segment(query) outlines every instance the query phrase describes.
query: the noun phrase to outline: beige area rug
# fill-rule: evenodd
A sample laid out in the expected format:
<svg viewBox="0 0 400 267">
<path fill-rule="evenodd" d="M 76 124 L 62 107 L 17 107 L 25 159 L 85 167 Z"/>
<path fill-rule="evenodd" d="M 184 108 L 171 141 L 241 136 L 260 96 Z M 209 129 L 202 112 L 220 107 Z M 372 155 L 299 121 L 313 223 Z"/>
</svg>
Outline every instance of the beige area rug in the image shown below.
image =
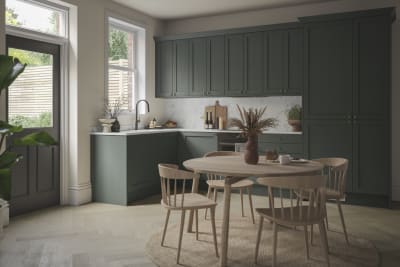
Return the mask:
<svg viewBox="0 0 400 267">
<path fill-rule="evenodd" d="M 212 238 L 210 220 L 199 219 L 199 242 L 195 238 L 195 234 L 184 232 L 181 252 L 180 265 L 176 265 L 179 224 L 169 225 L 166 236 L 164 247 L 160 245 L 162 233 L 162 229 L 152 236 L 146 246 L 147 254 L 154 263 L 161 267 L 179 266 L 198 267 L 207 267 L 218 266 L 218 259 L 215 254 Z M 257 265 L 254 264 L 255 245 L 258 225 L 251 224 L 247 218 L 233 217 L 230 224 L 228 258 L 228 267 L 272 266 L 272 225 L 265 220 Z M 318 227 L 314 227 L 314 241 L 310 249 L 310 260 L 306 260 L 306 253 L 304 235 L 303 231 L 279 227 L 277 255 L 277 266 L 296 267 L 327 266 L 320 247 Z M 369 267 L 379 266 L 380 260 L 379 253 L 370 241 L 349 235 L 350 246 L 346 245 L 343 234 L 335 230 L 328 230 L 328 239 L 330 251 L 329 255 L 331 266 L 350 267 L 356 266 Z M 221 220 L 217 220 L 218 249 L 220 253 L 220 246 Z M 333 225 L 333 229 L 341 229 Z"/>
</svg>

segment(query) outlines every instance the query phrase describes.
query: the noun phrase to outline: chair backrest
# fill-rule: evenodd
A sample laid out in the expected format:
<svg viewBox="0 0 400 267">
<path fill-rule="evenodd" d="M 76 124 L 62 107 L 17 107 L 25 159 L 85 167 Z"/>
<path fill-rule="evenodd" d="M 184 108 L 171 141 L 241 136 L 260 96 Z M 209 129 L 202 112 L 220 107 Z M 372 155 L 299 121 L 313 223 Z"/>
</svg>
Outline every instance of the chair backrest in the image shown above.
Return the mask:
<svg viewBox="0 0 400 267">
<path fill-rule="evenodd" d="M 324 218 L 326 214 L 325 207 L 325 192 L 326 176 L 316 175 L 314 176 L 299 176 L 277 177 L 266 177 L 258 178 L 257 181 L 259 184 L 267 187 L 270 206 L 272 210 L 272 215 L 275 219 L 278 215 L 281 219 L 294 221 L 292 220 L 310 221 L 311 218 Z M 278 199 L 278 205 L 274 202 Z M 303 201 L 303 199 L 307 199 L 307 201 Z"/>
<path fill-rule="evenodd" d="M 204 157 L 210 157 L 227 156 L 234 156 L 241 155 L 241 153 L 232 151 L 212 151 L 214 152 L 209 152 L 204 155 Z M 223 176 L 210 173 L 207 174 L 207 179 L 210 180 L 221 180 L 225 178 Z"/>
<path fill-rule="evenodd" d="M 161 187 L 162 200 L 164 205 L 172 207 L 183 207 L 184 203 L 185 191 L 186 185 L 186 181 L 191 181 L 199 175 L 192 172 L 181 170 L 179 170 L 177 165 L 171 164 L 158 164 L 159 174 L 160 175 Z M 180 189 L 180 185 L 182 188 Z"/>
<path fill-rule="evenodd" d="M 348 160 L 344 158 L 321 158 L 313 160 L 321 163 L 324 167 L 322 174 L 327 176 L 327 183 L 326 185 L 327 189 L 332 190 L 340 194 L 340 197 L 344 197 L 346 183 L 346 179 L 348 167 Z"/>
</svg>

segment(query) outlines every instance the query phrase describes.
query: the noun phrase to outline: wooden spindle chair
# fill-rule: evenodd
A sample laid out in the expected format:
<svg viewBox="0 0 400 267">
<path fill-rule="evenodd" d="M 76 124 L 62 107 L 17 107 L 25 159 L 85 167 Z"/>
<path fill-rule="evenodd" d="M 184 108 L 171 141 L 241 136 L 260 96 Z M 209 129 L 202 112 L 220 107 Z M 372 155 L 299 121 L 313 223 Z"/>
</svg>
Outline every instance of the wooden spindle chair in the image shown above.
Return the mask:
<svg viewBox="0 0 400 267">
<path fill-rule="evenodd" d="M 252 189 L 254 182 L 248 179 L 243 179 L 231 185 L 232 190 L 239 190 L 241 202 L 241 214 L 243 218 L 245 216 L 244 212 L 243 197 L 243 191 L 246 190 L 248 195 L 252 222 L 255 224 L 254 212 L 253 208 L 252 195 Z M 220 175 L 212 174 L 207 174 L 207 178 L 208 190 L 207 197 L 211 199 L 212 191 L 213 189 L 213 198 L 216 203 L 217 197 L 218 190 L 224 190 L 224 177 Z M 239 152 L 227 151 L 216 151 L 210 152 L 205 154 L 204 157 L 230 156 L 236 156 L 241 154 Z M 207 216 L 207 210 L 206 208 L 205 219 Z"/>
<path fill-rule="evenodd" d="M 345 198 L 345 193 L 346 179 L 348 167 L 348 160 L 344 158 L 322 158 L 318 159 L 313 159 L 313 161 L 316 161 L 322 164 L 324 167 L 322 171 L 322 175 L 327 175 L 327 181 L 326 188 L 327 186 L 326 195 L 326 200 L 334 200 L 337 204 L 345 238 L 347 245 L 349 242 L 345 223 L 341 204 L 341 200 Z M 311 243 L 313 239 L 313 230 L 311 227 Z M 326 226 L 329 230 L 328 221 L 328 217 L 326 217 Z"/>
<path fill-rule="evenodd" d="M 170 214 L 171 211 L 181 211 L 181 219 L 178 243 L 177 264 L 179 264 L 180 255 L 182 240 L 184 223 L 185 219 L 185 214 L 187 210 L 195 210 L 196 236 L 196 240 L 198 240 L 198 210 L 209 208 L 211 212 L 211 223 L 216 255 L 219 258 L 217 245 L 215 219 L 215 209 L 217 204 L 213 201 L 197 193 L 186 193 L 185 190 L 187 183 L 193 182 L 193 178 L 198 178 L 199 174 L 187 171 L 179 170 L 177 165 L 171 164 L 159 164 L 158 167 L 160 176 L 162 200 L 161 201 L 162 206 L 167 209 L 167 213 L 161 243 L 163 247 Z"/>
<path fill-rule="evenodd" d="M 257 181 L 259 184 L 267 187 L 270 208 L 257 208 L 256 211 L 260 216 L 259 228 L 257 236 L 255 258 L 255 264 L 257 260 L 264 219 L 266 219 L 273 223 L 273 241 L 272 266 L 276 267 L 277 235 L 279 225 L 286 226 L 290 228 L 295 227 L 304 227 L 307 260 L 309 257 L 309 247 L 307 226 L 317 224 L 319 227 L 321 239 L 322 250 L 329 267 L 328 245 L 326 231 L 324 221 L 326 216 L 325 201 L 325 191 L 326 177 L 319 175 L 316 176 L 301 176 L 279 177 L 268 177 L 258 178 Z M 303 202 L 303 196 L 309 200 Z"/>
</svg>

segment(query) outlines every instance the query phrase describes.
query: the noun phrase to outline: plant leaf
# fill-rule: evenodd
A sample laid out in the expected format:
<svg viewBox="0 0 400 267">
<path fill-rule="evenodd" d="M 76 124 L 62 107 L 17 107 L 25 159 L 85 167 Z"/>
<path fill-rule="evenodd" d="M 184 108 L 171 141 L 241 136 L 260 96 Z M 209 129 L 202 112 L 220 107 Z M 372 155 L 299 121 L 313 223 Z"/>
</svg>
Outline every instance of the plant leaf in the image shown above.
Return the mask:
<svg viewBox="0 0 400 267">
<path fill-rule="evenodd" d="M 3 168 L 5 169 L 0 169 L 0 197 L 8 201 L 9 199 L 10 201 L 11 189 L 11 169 L 7 168 Z"/>
<path fill-rule="evenodd" d="M 17 126 L 8 124 L 7 122 L 3 121 L 0 120 L 0 134 L 15 133 L 21 132 L 24 129 L 20 126 Z"/>
<path fill-rule="evenodd" d="M 21 157 L 22 156 L 14 152 L 4 151 L 0 156 L 0 169 L 9 168 L 11 168 Z"/>
<path fill-rule="evenodd" d="M 17 146 L 25 145 L 29 146 L 30 145 L 44 145 L 42 146 L 51 145 L 56 145 L 57 143 L 53 137 L 46 132 L 42 131 L 38 132 L 35 132 L 18 139 L 14 139 L 14 145 L 19 145 Z"/>
<path fill-rule="evenodd" d="M 18 59 L 11 56 L 4 55 L 0 55 L 0 95 L 3 89 L 5 89 L 11 85 L 14 81 L 24 70 L 26 66 L 26 64 L 22 64 Z"/>
</svg>

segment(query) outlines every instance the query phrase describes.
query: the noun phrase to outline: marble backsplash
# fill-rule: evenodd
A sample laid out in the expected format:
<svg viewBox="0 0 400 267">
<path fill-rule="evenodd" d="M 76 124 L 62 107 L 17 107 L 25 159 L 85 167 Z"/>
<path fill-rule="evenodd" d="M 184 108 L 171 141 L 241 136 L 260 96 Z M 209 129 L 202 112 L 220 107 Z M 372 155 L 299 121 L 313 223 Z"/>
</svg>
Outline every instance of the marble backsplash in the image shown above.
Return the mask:
<svg viewBox="0 0 400 267">
<path fill-rule="evenodd" d="M 248 107 L 259 108 L 267 106 L 265 117 L 273 117 L 278 120 L 278 124 L 276 128 L 270 129 L 270 131 L 291 132 L 291 127 L 287 122 L 287 111 L 296 104 L 301 105 L 303 99 L 299 96 L 275 96 L 271 97 L 257 97 L 235 98 L 196 98 L 174 99 L 164 99 L 164 112 L 161 119 L 165 120 L 170 119 L 176 121 L 179 128 L 196 129 L 203 129 L 203 118 L 205 105 L 206 106 L 214 105 L 216 100 L 219 100 L 220 105 L 228 107 L 228 118 L 238 117 L 240 116 L 237 109 L 236 104 L 239 104 L 241 107 L 250 108 Z"/>
</svg>

